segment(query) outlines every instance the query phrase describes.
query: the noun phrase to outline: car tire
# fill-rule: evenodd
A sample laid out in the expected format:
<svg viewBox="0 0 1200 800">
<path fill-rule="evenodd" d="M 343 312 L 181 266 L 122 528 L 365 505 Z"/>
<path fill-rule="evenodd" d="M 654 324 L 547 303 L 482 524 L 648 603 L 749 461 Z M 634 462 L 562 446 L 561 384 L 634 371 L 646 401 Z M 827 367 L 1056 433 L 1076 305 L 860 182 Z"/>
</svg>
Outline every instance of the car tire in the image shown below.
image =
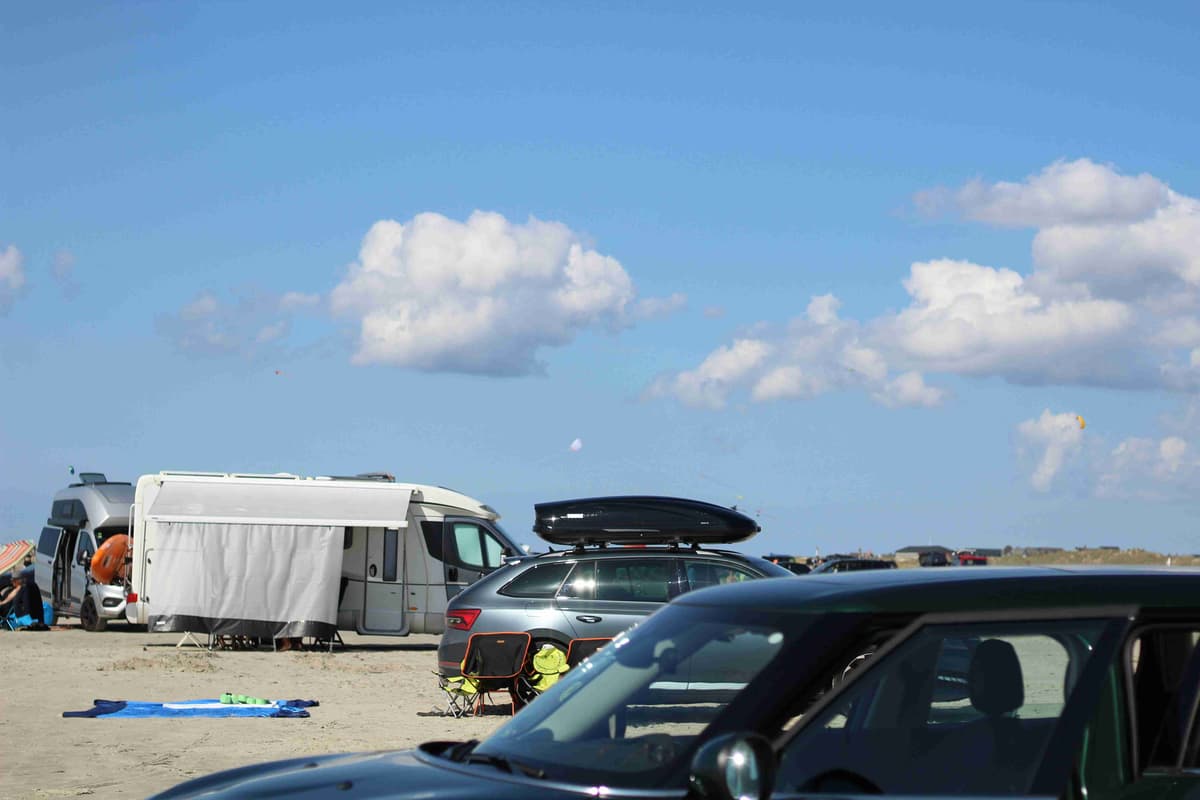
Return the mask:
<svg viewBox="0 0 1200 800">
<path fill-rule="evenodd" d="M 104 631 L 107 626 L 107 622 L 104 618 L 100 617 L 93 598 L 89 595 L 83 602 L 80 613 L 80 619 L 81 625 L 86 631 L 97 632 Z"/>
</svg>

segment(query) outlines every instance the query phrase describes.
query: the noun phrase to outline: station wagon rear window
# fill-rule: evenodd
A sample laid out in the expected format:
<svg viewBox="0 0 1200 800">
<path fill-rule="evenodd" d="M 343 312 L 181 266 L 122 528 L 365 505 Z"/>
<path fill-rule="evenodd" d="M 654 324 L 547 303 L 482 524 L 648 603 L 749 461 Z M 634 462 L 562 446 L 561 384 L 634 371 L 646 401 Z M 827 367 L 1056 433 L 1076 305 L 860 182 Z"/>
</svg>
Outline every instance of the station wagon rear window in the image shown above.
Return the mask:
<svg viewBox="0 0 1200 800">
<path fill-rule="evenodd" d="M 524 571 L 501 589 L 499 593 L 508 596 L 534 598 L 554 598 L 574 563 L 568 562 L 558 563 L 540 564 Z"/>
</svg>

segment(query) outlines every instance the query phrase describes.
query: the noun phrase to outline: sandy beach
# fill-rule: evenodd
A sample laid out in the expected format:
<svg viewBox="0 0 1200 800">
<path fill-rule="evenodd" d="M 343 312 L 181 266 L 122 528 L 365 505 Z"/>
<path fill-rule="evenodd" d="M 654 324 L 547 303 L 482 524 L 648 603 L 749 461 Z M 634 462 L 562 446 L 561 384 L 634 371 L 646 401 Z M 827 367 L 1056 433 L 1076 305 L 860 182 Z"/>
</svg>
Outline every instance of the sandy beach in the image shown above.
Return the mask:
<svg viewBox="0 0 1200 800">
<path fill-rule="evenodd" d="M 433 671 L 438 636 L 368 637 L 344 634 L 346 646 L 332 652 L 210 651 L 193 647 L 176 648 L 180 634 L 152 634 L 113 624 L 106 633 L 83 632 L 70 618 L 67 629 L 44 632 L 0 632 L 0 647 L 6 666 L 0 713 L 8 735 L 0 764 L 0 796 L 17 798 L 100 797 L 144 797 L 195 776 L 251 763 L 310 754 L 406 748 L 431 739 L 465 739 L 485 736 L 508 718 L 498 712 L 477 718 L 453 719 L 433 713 L 442 706 Z M 314 699 L 321 702 L 308 719 L 63 719 L 62 712 L 88 709 L 95 698 L 165 702 L 218 696 L 225 691 L 275 699 Z"/>
</svg>

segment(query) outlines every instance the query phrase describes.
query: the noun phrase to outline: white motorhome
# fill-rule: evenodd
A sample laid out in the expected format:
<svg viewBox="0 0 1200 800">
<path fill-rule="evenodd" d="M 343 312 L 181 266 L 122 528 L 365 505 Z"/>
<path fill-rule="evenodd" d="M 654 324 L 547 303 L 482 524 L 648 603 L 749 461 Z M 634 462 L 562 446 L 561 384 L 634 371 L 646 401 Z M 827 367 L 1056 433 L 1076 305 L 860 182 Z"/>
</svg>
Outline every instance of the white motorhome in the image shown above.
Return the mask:
<svg viewBox="0 0 1200 800">
<path fill-rule="evenodd" d="M 93 555 L 110 536 L 126 533 L 134 490 L 128 482 L 110 482 L 103 473 L 82 472 L 78 475 L 79 481 L 54 494 L 50 515 L 39 537 L 35 559 L 35 579 L 46 601 L 50 602 L 58 615 L 79 616 L 82 627 L 90 631 L 104 630 L 108 621 L 125 617 L 125 593 L 119 581 L 104 583 L 95 580 L 90 568 Z"/>
<path fill-rule="evenodd" d="M 498 524 L 499 513 L 475 499 L 442 487 L 394 482 L 389 476 L 339 478 L 187 472 L 161 472 L 140 477 L 136 485 L 131 515 L 126 617 L 131 623 L 148 625 L 151 631 L 195 631 L 264 636 L 328 635 L 335 629 L 386 635 L 443 632 L 446 601 L 467 585 L 501 565 L 505 556 L 518 554 L 518 547 Z"/>
</svg>

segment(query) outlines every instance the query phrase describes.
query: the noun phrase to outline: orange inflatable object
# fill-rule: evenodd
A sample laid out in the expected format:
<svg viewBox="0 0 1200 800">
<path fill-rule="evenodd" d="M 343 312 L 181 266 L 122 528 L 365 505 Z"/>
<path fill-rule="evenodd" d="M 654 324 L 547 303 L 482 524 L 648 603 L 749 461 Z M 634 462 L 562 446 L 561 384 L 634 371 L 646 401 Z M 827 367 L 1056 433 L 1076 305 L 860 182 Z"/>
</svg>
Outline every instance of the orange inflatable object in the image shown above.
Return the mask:
<svg viewBox="0 0 1200 800">
<path fill-rule="evenodd" d="M 129 536 L 124 534 L 119 534 L 110 537 L 101 544 L 91 560 L 91 572 L 94 579 L 99 582 L 105 584 L 111 583 L 115 579 L 124 579 L 126 568 L 125 560 L 129 549 Z"/>
</svg>

